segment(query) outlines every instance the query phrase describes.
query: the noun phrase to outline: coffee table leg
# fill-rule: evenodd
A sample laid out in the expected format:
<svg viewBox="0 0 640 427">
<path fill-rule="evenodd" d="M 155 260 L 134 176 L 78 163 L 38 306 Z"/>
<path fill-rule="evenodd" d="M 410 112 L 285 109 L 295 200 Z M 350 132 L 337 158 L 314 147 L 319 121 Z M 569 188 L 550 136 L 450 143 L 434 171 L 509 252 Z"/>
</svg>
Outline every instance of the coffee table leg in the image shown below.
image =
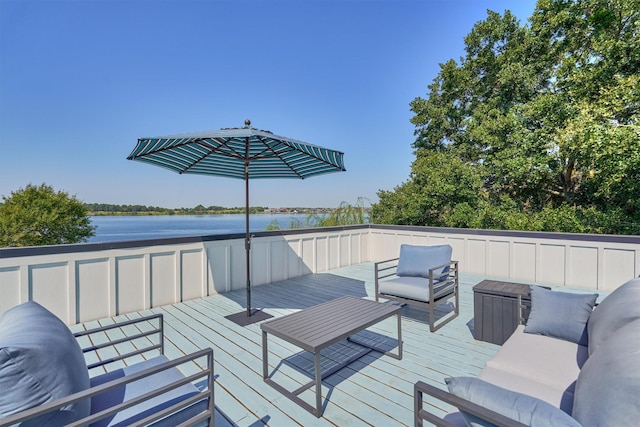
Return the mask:
<svg viewBox="0 0 640 427">
<path fill-rule="evenodd" d="M 268 359 L 267 338 L 267 333 L 264 331 L 262 331 L 262 348 L 263 370 L 263 378 L 266 379 L 268 378 Z"/>
<path fill-rule="evenodd" d="M 320 358 L 320 352 L 319 350 L 314 353 L 315 363 L 316 390 L 316 416 L 320 418 L 322 411 L 322 392 L 321 388 L 322 376 Z"/>
</svg>

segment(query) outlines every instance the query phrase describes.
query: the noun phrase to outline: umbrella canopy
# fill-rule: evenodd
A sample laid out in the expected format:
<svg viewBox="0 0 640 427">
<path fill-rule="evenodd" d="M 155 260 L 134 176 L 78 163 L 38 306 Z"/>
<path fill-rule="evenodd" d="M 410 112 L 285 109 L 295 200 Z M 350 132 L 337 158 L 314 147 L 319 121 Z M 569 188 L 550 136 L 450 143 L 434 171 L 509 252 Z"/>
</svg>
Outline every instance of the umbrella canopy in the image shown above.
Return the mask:
<svg viewBox="0 0 640 427">
<path fill-rule="evenodd" d="M 273 178 L 291 178 L 302 179 L 327 173 L 344 171 L 343 153 L 274 134 L 270 132 L 246 126 L 242 128 L 231 128 L 208 132 L 149 138 L 140 138 L 137 145 L 128 158 L 162 167 L 180 173 L 211 175 L 243 179 L 250 179 Z"/>
<path fill-rule="evenodd" d="M 159 166 L 181 174 L 196 174 L 245 179 L 246 221 L 245 249 L 246 247 L 247 301 L 246 319 L 232 318 L 239 323 L 248 324 L 262 319 L 261 312 L 254 312 L 251 308 L 249 210 L 249 179 L 284 178 L 302 179 L 328 173 L 344 171 L 343 153 L 274 134 L 269 131 L 256 129 L 250 126 L 250 121 L 246 120 L 243 128 L 226 128 L 215 131 L 138 139 L 137 145 L 127 158 Z"/>
</svg>

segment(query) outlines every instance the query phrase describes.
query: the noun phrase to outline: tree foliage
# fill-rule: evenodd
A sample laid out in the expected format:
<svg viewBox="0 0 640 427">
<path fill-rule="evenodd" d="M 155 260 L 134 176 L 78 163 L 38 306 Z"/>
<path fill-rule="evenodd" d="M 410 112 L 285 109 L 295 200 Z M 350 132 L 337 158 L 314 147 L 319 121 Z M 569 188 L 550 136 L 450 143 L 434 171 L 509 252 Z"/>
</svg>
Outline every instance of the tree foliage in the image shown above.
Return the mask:
<svg viewBox="0 0 640 427">
<path fill-rule="evenodd" d="M 610 233 L 638 233 L 640 229 L 640 0 L 539 0 L 527 25 L 521 25 L 508 10 L 501 14 L 489 10 L 485 20 L 477 23 L 465 38 L 465 57 L 443 63 L 425 98 L 418 97 L 411 102 L 416 138 L 414 145 L 416 157 L 409 180 L 391 191 L 379 191 L 380 202 L 372 208 L 374 222 L 394 222 L 405 224 Z M 447 181 L 454 168 L 472 174 L 481 182 L 458 190 L 465 195 L 454 195 L 446 200 L 431 188 Z M 432 163 L 435 154 L 447 156 Z"/>
<path fill-rule="evenodd" d="M 52 187 L 45 184 L 38 186 L 29 184 L 25 188 L 12 192 L 10 196 L 3 198 L 3 202 L 0 206 L 0 247 L 34 246 L 76 243 L 85 241 L 94 234 L 95 227 L 91 225 L 87 210 L 82 203 L 73 196 L 61 191 L 56 192 Z"/>
</svg>

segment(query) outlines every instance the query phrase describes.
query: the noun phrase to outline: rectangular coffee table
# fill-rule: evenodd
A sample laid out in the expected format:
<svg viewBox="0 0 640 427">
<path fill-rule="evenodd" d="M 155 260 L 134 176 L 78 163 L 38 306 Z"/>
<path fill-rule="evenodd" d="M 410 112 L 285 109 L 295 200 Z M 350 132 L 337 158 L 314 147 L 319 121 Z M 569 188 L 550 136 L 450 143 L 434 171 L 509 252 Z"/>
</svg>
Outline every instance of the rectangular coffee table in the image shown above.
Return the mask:
<svg viewBox="0 0 640 427">
<path fill-rule="evenodd" d="M 351 296 L 345 296 L 304 310 L 262 323 L 263 379 L 269 384 L 317 417 L 322 416 L 322 404 L 321 381 L 325 378 L 366 354 L 372 349 L 398 359 L 402 359 L 401 306 L 376 302 Z M 312 353 L 314 358 L 315 379 L 291 392 L 269 378 L 267 337 L 269 333 Z M 397 334 L 398 350 L 397 354 L 354 341 L 368 348 L 329 370 L 321 372 L 320 351 L 393 315 L 397 315 Z M 297 396 L 315 384 L 316 402 L 315 408 Z"/>
</svg>

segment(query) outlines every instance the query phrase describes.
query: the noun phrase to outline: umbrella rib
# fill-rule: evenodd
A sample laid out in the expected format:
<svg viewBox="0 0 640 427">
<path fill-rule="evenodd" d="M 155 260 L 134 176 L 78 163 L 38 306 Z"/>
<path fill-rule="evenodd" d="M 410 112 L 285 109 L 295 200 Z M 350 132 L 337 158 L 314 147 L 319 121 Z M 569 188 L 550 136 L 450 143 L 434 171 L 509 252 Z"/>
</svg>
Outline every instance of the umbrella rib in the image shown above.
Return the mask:
<svg viewBox="0 0 640 427">
<path fill-rule="evenodd" d="M 271 151 L 275 157 L 279 158 L 282 162 L 284 164 L 294 173 L 301 179 L 305 178 L 287 162 L 281 155 L 281 153 L 276 152 L 274 148 L 267 144 L 261 136 L 257 138 L 264 144 L 265 148 L 260 154 L 262 154 Z M 283 145 L 289 148 L 286 152 L 296 151 L 295 147 L 293 147 L 278 140 L 275 146 L 276 147 Z M 259 155 L 252 158 L 259 158 Z"/>
<path fill-rule="evenodd" d="M 289 148 L 286 152 L 296 151 L 305 155 L 313 158 L 320 161 L 325 164 L 335 168 L 339 168 L 339 166 L 318 156 L 315 152 L 309 153 L 299 149 L 294 146 L 286 144 L 280 140 L 276 140 L 277 142 L 276 147 L 284 145 Z M 287 162 L 279 153 L 274 150 L 274 147 L 270 146 L 264 142 L 262 137 L 259 137 L 260 141 L 265 145 L 266 149 L 260 155 L 268 151 L 271 151 L 275 157 L 279 158 L 285 165 L 301 179 L 305 178 Z M 259 155 L 252 158 L 259 158 Z"/>
<path fill-rule="evenodd" d="M 181 173 L 187 172 L 203 160 L 210 154 L 214 152 L 226 157 L 233 158 L 245 158 L 240 154 L 232 147 L 228 144 L 226 140 L 220 140 L 216 138 L 200 138 L 189 142 L 199 146 L 208 151 L 202 155 L 195 161 L 186 167 L 184 169 Z M 223 146 L 229 149 L 230 153 L 225 152 L 220 150 L 220 146 Z M 213 145 L 210 141 L 214 141 L 220 145 L 217 146 Z"/>
</svg>

